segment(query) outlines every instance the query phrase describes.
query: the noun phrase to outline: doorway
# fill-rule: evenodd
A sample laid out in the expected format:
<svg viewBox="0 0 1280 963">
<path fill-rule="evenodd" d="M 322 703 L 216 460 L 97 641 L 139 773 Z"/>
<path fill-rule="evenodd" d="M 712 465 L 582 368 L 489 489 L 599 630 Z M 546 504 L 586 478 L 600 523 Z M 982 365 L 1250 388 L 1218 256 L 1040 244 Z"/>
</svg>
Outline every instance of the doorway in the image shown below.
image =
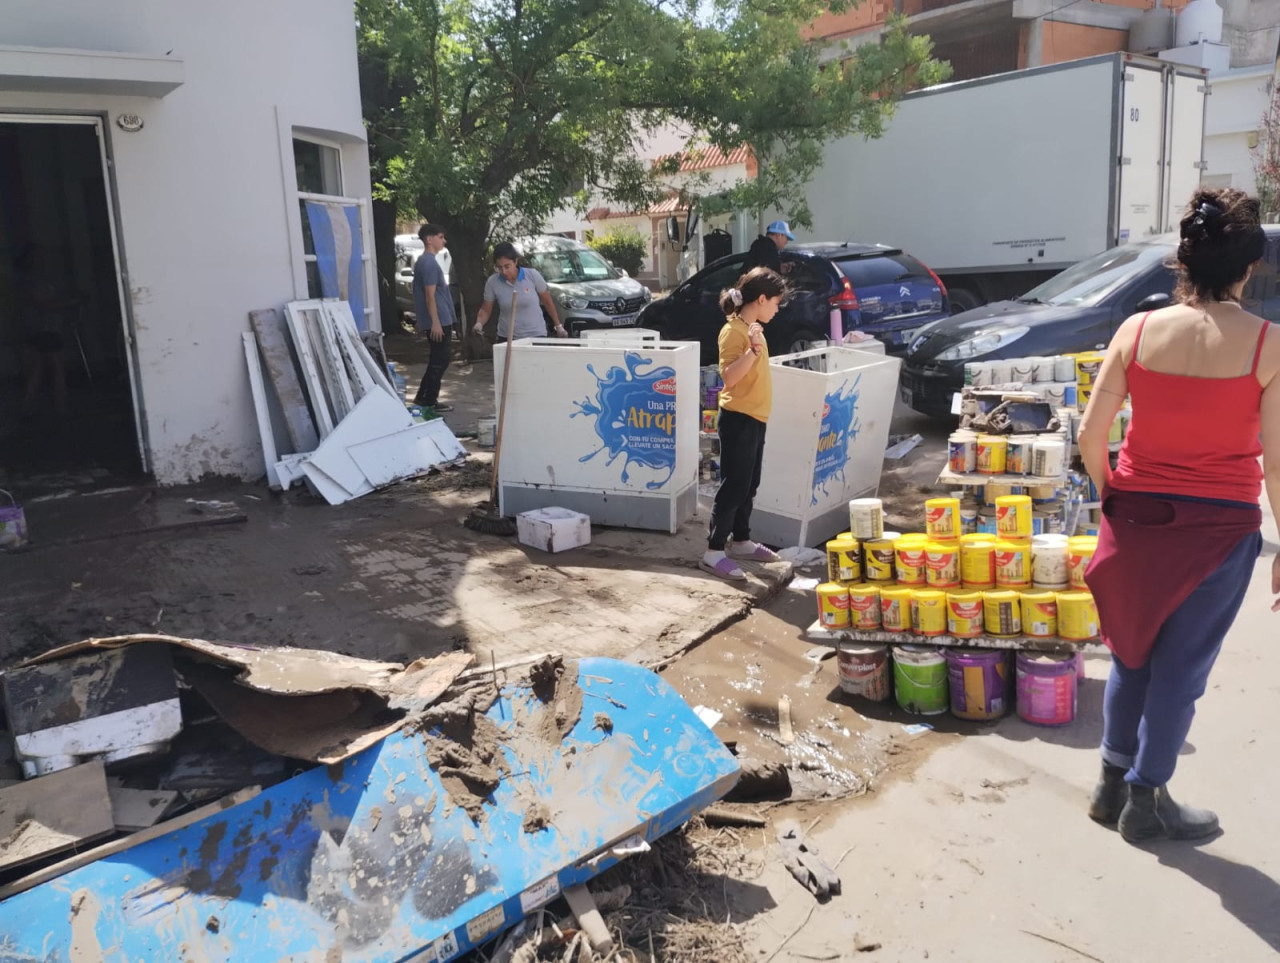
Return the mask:
<svg viewBox="0 0 1280 963">
<path fill-rule="evenodd" d="M 131 349 L 126 331 L 119 260 L 101 120 L 95 117 L 36 117 L 0 114 L 0 488 L 49 489 L 92 488 L 138 478 L 145 470 Z"/>
</svg>

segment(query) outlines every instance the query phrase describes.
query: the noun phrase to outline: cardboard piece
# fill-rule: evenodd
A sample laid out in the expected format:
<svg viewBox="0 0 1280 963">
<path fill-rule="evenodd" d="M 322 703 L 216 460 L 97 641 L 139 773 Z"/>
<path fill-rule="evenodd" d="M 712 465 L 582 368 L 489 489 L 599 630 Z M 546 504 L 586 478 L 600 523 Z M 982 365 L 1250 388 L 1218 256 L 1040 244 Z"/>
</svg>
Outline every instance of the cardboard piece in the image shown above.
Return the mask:
<svg viewBox="0 0 1280 963">
<path fill-rule="evenodd" d="M 231 727 L 257 746 L 280 755 L 322 763 L 337 763 L 392 732 L 409 715 L 420 712 L 437 700 L 474 659 L 469 653 L 453 652 L 405 665 L 364 660 L 328 651 L 282 647 L 260 647 L 159 635 L 130 635 L 87 640 L 60 647 L 22 664 L 24 668 L 94 651 L 105 651 L 146 643 L 163 643 L 173 648 L 180 673 L 198 686 Z"/>
<path fill-rule="evenodd" d="M 0 869 L 12 867 L 63 851 L 112 833 L 115 829 L 103 763 L 96 760 L 83 765 L 19 783 L 0 789 Z"/>
</svg>

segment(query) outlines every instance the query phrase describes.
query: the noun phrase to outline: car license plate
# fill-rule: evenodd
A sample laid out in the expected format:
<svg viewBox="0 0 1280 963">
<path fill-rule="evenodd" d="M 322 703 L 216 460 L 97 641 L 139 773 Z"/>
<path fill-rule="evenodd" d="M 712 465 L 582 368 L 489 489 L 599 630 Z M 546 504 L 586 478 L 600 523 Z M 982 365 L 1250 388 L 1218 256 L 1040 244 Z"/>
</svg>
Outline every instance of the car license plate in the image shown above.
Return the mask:
<svg viewBox="0 0 1280 963">
<path fill-rule="evenodd" d="M 914 339 L 921 329 L 918 326 L 917 328 L 907 329 L 898 332 L 898 343 L 903 344 L 910 344 Z"/>
<path fill-rule="evenodd" d="M 903 386 L 900 390 L 901 399 L 904 405 L 911 408 L 913 404 L 913 392 L 909 387 Z"/>
<path fill-rule="evenodd" d="M 611 318 L 610 322 L 612 326 L 626 326 L 636 324 L 638 314 L 629 314 L 627 315 L 622 315 Z"/>
</svg>

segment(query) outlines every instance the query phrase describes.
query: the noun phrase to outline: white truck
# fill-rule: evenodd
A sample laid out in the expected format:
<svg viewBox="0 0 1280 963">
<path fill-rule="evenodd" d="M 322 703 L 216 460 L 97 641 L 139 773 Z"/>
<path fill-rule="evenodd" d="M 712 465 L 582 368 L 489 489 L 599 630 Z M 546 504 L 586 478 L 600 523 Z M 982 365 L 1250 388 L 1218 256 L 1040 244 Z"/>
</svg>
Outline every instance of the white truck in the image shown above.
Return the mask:
<svg viewBox="0 0 1280 963">
<path fill-rule="evenodd" d="M 948 287 L 953 313 L 1020 294 L 1067 266 L 1116 244 L 1177 228 L 1180 213 L 1202 176 L 1206 71 L 1121 53 L 929 88 L 903 97 L 880 140 L 848 137 L 831 142 L 806 194 L 815 224 L 799 240 L 881 242 L 911 253 L 939 274 Z"/>
</svg>

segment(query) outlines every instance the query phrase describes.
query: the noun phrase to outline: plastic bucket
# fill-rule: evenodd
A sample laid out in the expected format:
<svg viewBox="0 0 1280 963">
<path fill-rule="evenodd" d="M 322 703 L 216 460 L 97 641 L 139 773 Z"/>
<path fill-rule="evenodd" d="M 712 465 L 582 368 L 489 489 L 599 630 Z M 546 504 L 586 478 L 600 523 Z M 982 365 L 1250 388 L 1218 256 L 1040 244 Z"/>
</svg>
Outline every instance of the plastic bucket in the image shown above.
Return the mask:
<svg viewBox="0 0 1280 963">
<path fill-rule="evenodd" d="M 937 541 L 927 543 L 925 557 L 927 584 L 937 588 L 949 588 L 958 587 L 961 583 L 960 556 L 959 543 L 954 541 Z"/>
<path fill-rule="evenodd" d="M 969 540 L 967 536 L 961 543 L 960 553 L 961 578 L 965 587 L 981 590 L 995 585 L 995 541 L 991 538 Z"/>
<path fill-rule="evenodd" d="M 1036 638 L 1051 638 L 1057 635 L 1058 628 L 1057 609 L 1057 594 L 1050 591 L 1023 593 L 1021 598 L 1022 614 L 1022 630 L 1024 635 Z"/>
<path fill-rule="evenodd" d="M 1068 725 L 1075 719 L 1078 687 L 1077 665 L 1074 655 L 1033 654 L 1024 652 L 1017 655 L 1016 667 L 1017 687 L 1017 715 L 1030 724 L 1053 727 Z"/>
<path fill-rule="evenodd" d="M 28 532 L 24 511 L 9 492 L 0 489 L 0 495 L 9 500 L 9 505 L 0 505 L 0 550 L 12 550 L 20 548 L 26 545 L 28 541 Z"/>
<path fill-rule="evenodd" d="M 490 417 L 480 417 L 477 422 L 477 444 L 483 447 L 494 447 L 496 443 L 496 418 Z"/>
<path fill-rule="evenodd" d="M 980 435 L 977 442 L 977 469 L 979 473 L 992 475 L 1004 473 L 1006 467 L 1007 451 L 1007 438 L 1003 436 Z"/>
<path fill-rule="evenodd" d="M 886 538 L 877 538 L 863 543 L 863 569 L 866 580 L 870 582 L 894 582 L 896 567 L 896 541 Z"/>
<path fill-rule="evenodd" d="M 1008 654 L 1001 650 L 968 650 L 946 649 L 945 653 L 949 683 L 951 713 L 958 718 L 978 721 L 995 719 L 1004 715 L 1008 706 Z"/>
<path fill-rule="evenodd" d="M 1029 538 L 1033 535 L 1032 500 L 1028 495 L 1008 495 L 996 498 L 997 522 L 997 531 L 1003 538 Z"/>
<path fill-rule="evenodd" d="M 898 705 L 908 712 L 923 715 L 935 715 L 947 712 L 949 700 L 946 660 L 936 648 L 922 646 L 899 646 L 893 648 L 894 682 L 895 693 Z"/>
<path fill-rule="evenodd" d="M 850 531 L 854 537 L 862 541 L 881 538 L 883 534 L 883 509 L 881 500 L 876 498 L 852 499 L 848 504 L 850 523 Z"/>
<path fill-rule="evenodd" d="M 983 598 L 981 592 L 947 592 L 947 634 L 960 638 L 975 638 L 982 635 L 984 628 Z"/>
<path fill-rule="evenodd" d="M 887 645 L 863 644 L 841 644 L 837 649 L 837 658 L 840 689 L 845 693 L 878 702 L 886 701 L 891 695 L 888 649 Z"/>
<path fill-rule="evenodd" d="M 1086 590 L 1071 590 L 1057 595 L 1058 633 L 1061 638 L 1068 641 L 1091 641 L 1099 636 L 1099 620 L 1096 604 L 1091 593 Z"/>
<path fill-rule="evenodd" d="M 1069 566 L 1068 562 L 1069 540 L 1067 536 L 1056 534 L 1043 534 L 1032 537 L 1032 580 L 1036 585 L 1047 586 L 1058 586 L 1069 583 Z"/>
<path fill-rule="evenodd" d="M 904 535 L 895 542 L 895 569 L 897 582 L 902 585 L 920 586 L 927 583 L 925 562 L 927 541 L 924 535 Z"/>
<path fill-rule="evenodd" d="M 1086 589 L 1085 573 L 1097 549 L 1097 536 L 1086 536 L 1074 536 L 1069 539 L 1068 550 L 1069 582 L 1072 587 L 1078 589 Z"/>
<path fill-rule="evenodd" d="M 1032 554 L 1030 539 L 1004 539 L 996 542 L 995 550 L 996 585 L 1005 589 L 1015 589 L 1030 588 L 1032 584 L 1031 558 Z"/>
</svg>

